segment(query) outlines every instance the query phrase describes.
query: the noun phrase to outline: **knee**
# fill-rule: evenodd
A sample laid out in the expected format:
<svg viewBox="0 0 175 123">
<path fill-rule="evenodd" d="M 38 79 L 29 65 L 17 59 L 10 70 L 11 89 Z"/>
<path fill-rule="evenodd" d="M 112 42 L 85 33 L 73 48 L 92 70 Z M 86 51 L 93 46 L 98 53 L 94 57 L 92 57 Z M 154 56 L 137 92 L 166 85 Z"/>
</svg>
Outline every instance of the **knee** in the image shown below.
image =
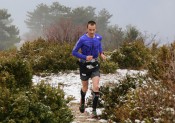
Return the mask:
<svg viewBox="0 0 175 123">
<path fill-rule="evenodd" d="M 94 92 L 98 92 L 99 90 L 99 86 L 97 85 L 93 87 L 93 90 Z"/>
<path fill-rule="evenodd" d="M 82 89 L 83 92 L 87 92 L 88 88 L 89 87 L 83 86 Z"/>
</svg>

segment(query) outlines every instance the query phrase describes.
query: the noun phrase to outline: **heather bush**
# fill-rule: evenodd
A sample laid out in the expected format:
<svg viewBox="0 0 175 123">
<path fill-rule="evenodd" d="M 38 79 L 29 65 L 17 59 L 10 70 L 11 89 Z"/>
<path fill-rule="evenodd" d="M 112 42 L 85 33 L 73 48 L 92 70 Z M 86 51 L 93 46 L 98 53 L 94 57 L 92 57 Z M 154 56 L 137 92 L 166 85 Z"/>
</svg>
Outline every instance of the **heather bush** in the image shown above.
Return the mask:
<svg viewBox="0 0 175 123">
<path fill-rule="evenodd" d="M 151 122 L 170 123 L 175 122 L 175 102 L 174 93 L 167 88 L 160 82 L 153 82 L 153 81 L 149 79 L 145 80 L 147 81 L 145 85 L 138 88 L 133 91 L 130 91 L 127 95 L 127 99 L 125 103 L 120 107 L 116 107 L 115 110 L 115 117 L 121 122 L 125 122 L 129 119 L 131 122 L 135 122 L 136 119 L 140 121 L 149 122 L 153 123 Z"/>
<path fill-rule="evenodd" d="M 0 85 L 4 87 L 10 88 L 15 90 L 15 88 L 29 88 L 31 86 L 32 82 L 32 71 L 28 62 L 21 59 L 17 56 L 16 51 L 11 50 L 13 51 L 1 52 L 0 55 L 1 55 L 0 60 L 0 81 L 1 79 Z"/>
<path fill-rule="evenodd" d="M 169 89 L 170 89 L 175 92 L 174 90 L 175 88 L 175 75 L 174 77 L 175 73 L 175 42 L 169 45 L 164 45 L 160 47 L 155 49 L 154 47 L 156 54 L 152 56 L 154 57 L 153 58 L 148 66 L 148 71 L 150 76 L 157 80 L 163 81 L 165 85 L 169 87 Z"/>
<path fill-rule="evenodd" d="M 107 61 L 109 60 L 103 62 L 102 60 L 100 63 L 100 68 L 101 72 L 105 74 L 110 73 L 115 73 L 118 67 L 118 64 L 111 61 Z"/>
<path fill-rule="evenodd" d="M 0 86 L 2 87 L 6 87 L 10 89 L 11 90 L 15 90 L 17 87 L 16 88 L 17 84 L 13 74 L 11 74 L 7 71 L 1 71 L 0 74 Z"/>
<path fill-rule="evenodd" d="M 170 123 L 175 122 L 175 96 L 174 91 L 173 91 L 166 85 L 161 81 L 156 81 L 152 79 L 147 76 L 142 76 L 138 75 L 134 77 L 128 76 L 123 80 L 119 81 L 121 82 L 117 84 L 111 84 L 104 86 L 101 88 L 102 96 L 101 96 L 103 104 L 102 106 L 104 109 L 101 117 L 115 122 L 130 122 L 130 123 L 138 121 L 141 122 L 146 122 L 150 123 L 155 122 L 165 123 L 163 122 Z"/>
<path fill-rule="evenodd" d="M 26 42 L 21 48 L 19 52 L 19 54 L 20 56 L 28 61 L 30 61 L 32 67 L 35 73 L 38 72 L 53 72 L 55 73 L 62 70 L 76 70 L 78 66 L 77 67 L 76 61 L 78 60 L 71 55 L 73 47 L 73 45 L 69 44 L 62 44 L 50 41 L 44 41 L 46 40 L 39 38 L 41 39 L 36 40 L 32 42 Z"/>
<path fill-rule="evenodd" d="M 33 122 L 42 123 L 70 123 L 73 119 L 73 117 L 71 113 L 71 110 L 69 110 L 65 99 L 64 98 L 64 92 L 58 87 L 59 88 L 54 88 L 49 85 L 43 82 L 31 88 L 31 89 L 24 91 L 16 90 L 16 93 L 12 92 L 8 89 L 0 86 L 0 106 L 1 104 L 0 113 L 0 122 L 14 122 L 14 123 L 18 122 L 29 123 Z"/>
<path fill-rule="evenodd" d="M 106 85 L 101 87 L 100 92 L 101 90 L 102 95 L 101 97 L 104 102 L 103 106 L 104 108 L 104 110 L 102 114 L 102 118 L 107 119 L 109 119 L 118 122 L 121 120 L 117 118 L 115 114 L 115 111 L 117 107 L 120 107 L 125 104 L 125 103 L 127 99 L 127 94 L 130 90 L 134 89 L 141 84 L 143 79 L 141 77 L 135 78 L 137 77 L 132 77 L 128 75 L 127 75 L 125 79 L 120 81 L 119 83 L 115 83 L 111 85 L 112 84 Z M 136 75 L 139 76 L 141 75 Z"/>
<path fill-rule="evenodd" d="M 150 75 L 152 75 L 155 79 L 168 80 L 175 81 L 175 76 L 174 78 L 175 70 L 175 42 L 170 45 L 164 45 L 157 49 L 157 53 L 158 54 L 154 55 L 154 59 L 152 60 L 150 66 L 149 64 L 149 69 Z"/>
<path fill-rule="evenodd" d="M 119 68 L 134 69 L 145 69 L 147 65 L 150 60 L 151 56 L 150 58 L 150 53 L 149 48 L 146 47 L 143 40 L 139 39 L 141 40 L 136 40 L 132 42 L 124 42 L 122 46 L 118 50 L 114 51 L 112 55 L 111 56 L 112 61 L 115 61 L 113 62 L 118 63 Z"/>
</svg>

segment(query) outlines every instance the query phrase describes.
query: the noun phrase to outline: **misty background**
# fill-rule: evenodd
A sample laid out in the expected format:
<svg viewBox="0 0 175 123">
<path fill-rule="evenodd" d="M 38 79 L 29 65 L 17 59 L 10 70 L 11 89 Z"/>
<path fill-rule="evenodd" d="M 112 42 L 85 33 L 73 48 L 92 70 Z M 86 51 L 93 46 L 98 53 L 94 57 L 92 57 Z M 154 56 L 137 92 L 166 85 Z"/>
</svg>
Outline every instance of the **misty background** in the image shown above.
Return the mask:
<svg viewBox="0 0 175 123">
<path fill-rule="evenodd" d="M 127 25 L 131 25 L 134 26 L 140 31 L 144 34 L 150 35 L 151 37 L 156 36 L 155 38 L 162 43 L 169 43 L 175 40 L 175 28 L 174 30 L 175 24 L 175 1 L 173 0 L 167 0 L 169 1 L 163 0 L 129 0 L 107 0 L 109 1 L 93 0 L 32 0 L 28 1 L 20 0 L 10 1 L 12 0 L 0 0 L 0 9 L 7 9 L 8 13 L 11 14 L 11 18 L 13 19 L 13 24 L 19 29 L 20 33 L 19 33 L 21 38 L 23 38 L 25 33 L 29 31 L 24 21 L 27 19 L 27 12 L 33 12 L 37 5 L 42 4 L 40 3 L 46 4 L 49 6 L 54 2 L 59 2 L 60 4 L 71 8 L 92 6 L 92 7 L 96 8 L 96 13 L 97 13 L 104 8 L 113 16 L 109 19 L 111 25 L 116 25 L 120 27 L 124 30 L 125 30 Z"/>
<path fill-rule="evenodd" d="M 97 22 L 97 33 L 101 34 L 103 38 L 101 42 L 104 52 L 107 57 L 105 61 L 99 58 L 100 70 L 106 81 L 102 79 L 102 86 L 100 86 L 101 96 L 99 108 L 100 106 L 103 110 L 100 118 L 112 122 L 137 122 L 141 123 L 146 122 L 161 122 L 168 123 L 175 122 L 175 42 L 175 33 L 174 29 L 175 25 L 175 0 L 85 0 L 61 0 L 57 1 L 47 0 L 0 0 L 0 107 L 0 122 L 22 122 L 26 123 L 37 122 L 70 122 L 79 119 L 69 110 L 75 106 L 69 103 L 74 97 L 65 95 L 67 92 L 65 87 L 70 90 L 69 85 L 75 89 L 78 87 L 71 86 L 79 79 L 74 75 L 78 74 L 78 59 L 72 55 L 72 50 L 79 37 L 85 33 L 87 21 L 94 20 Z M 50 81 L 53 78 L 54 83 L 51 82 L 51 86 L 47 86 L 49 81 L 42 80 L 40 85 L 40 81 L 43 77 Z M 97 46 L 93 44 L 90 47 L 92 51 Z M 62 83 L 55 83 L 54 77 Z M 72 80 L 70 85 L 69 81 L 65 76 Z M 58 88 L 54 88 L 54 85 L 58 85 Z M 142 73 L 137 74 L 135 70 Z M 134 73 L 134 77 L 129 73 Z M 80 118 L 85 122 L 84 118 Z M 58 76 L 64 79 L 59 79 Z"/>
</svg>

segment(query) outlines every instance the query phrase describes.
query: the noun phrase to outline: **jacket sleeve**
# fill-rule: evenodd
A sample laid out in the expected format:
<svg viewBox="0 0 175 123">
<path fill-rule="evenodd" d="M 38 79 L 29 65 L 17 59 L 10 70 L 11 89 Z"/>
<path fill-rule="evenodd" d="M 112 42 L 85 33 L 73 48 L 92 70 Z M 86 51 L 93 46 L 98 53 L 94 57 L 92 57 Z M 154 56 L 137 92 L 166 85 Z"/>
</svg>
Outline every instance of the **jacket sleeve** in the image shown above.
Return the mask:
<svg viewBox="0 0 175 123">
<path fill-rule="evenodd" d="M 86 60 L 86 55 L 84 55 L 78 52 L 80 48 L 81 48 L 83 44 L 82 45 L 82 41 L 83 40 L 79 39 L 74 47 L 72 51 L 72 55 L 78 58 Z"/>
<path fill-rule="evenodd" d="M 102 42 L 101 43 L 102 38 L 101 36 L 99 40 L 100 40 L 99 48 L 99 52 L 100 54 L 103 53 Z"/>
</svg>

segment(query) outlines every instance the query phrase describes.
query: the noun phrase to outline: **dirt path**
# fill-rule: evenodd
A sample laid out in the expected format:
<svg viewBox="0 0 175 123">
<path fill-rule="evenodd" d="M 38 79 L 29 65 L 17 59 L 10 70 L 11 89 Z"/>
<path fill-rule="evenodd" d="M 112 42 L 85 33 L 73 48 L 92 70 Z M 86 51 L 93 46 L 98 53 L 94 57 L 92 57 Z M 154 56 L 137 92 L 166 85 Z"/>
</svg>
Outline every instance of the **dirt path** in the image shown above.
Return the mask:
<svg viewBox="0 0 175 123">
<path fill-rule="evenodd" d="M 87 112 L 83 113 L 80 113 L 79 108 L 79 104 L 74 102 L 70 104 L 70 107 L 72 111 L 75 118 L 73 122 L 71 123 L 107 123 L 107 121 L 102 120 L 98 120 L 89 118 L 89 114 Z"/>
</svg>

